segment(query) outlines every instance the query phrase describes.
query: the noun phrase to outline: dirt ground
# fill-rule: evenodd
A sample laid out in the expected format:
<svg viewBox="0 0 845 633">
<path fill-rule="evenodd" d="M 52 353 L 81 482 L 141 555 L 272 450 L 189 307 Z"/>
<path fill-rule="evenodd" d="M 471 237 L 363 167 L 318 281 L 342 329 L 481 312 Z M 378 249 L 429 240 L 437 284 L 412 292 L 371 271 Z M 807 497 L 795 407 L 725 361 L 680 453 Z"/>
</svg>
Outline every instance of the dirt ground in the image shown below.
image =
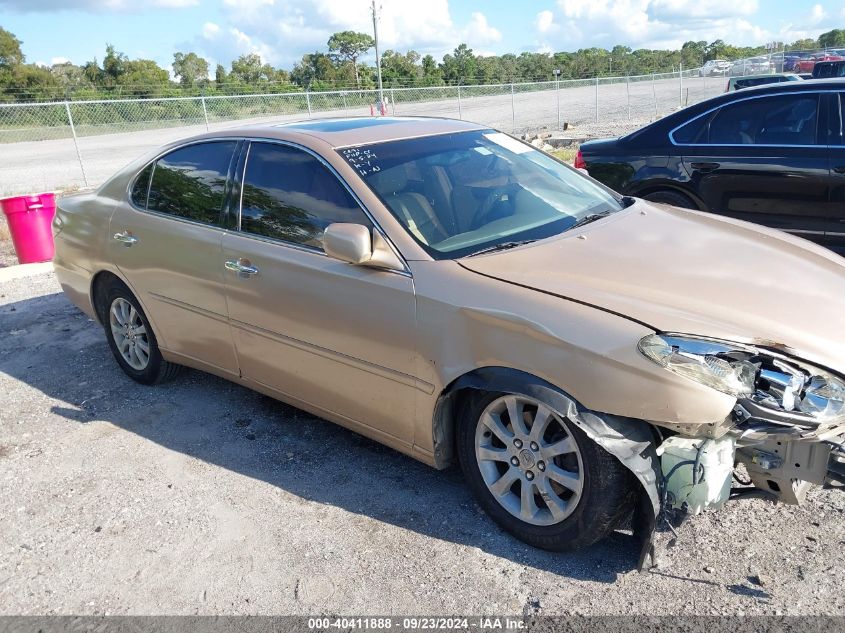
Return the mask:
<svg viewBox="0 0 845 633">
<path fill-rule="evenodd" d="M 124 376 L 111 357 L 100 328 L 66 301 L 52 273 L 0 283 L 0 614 L 470 614 L 845 614 L 845 494 L 815 489 L 804 507 L 777 506 L 762 500 L 733 501 L 722 512 L 699 515 L 685 524 L 662 569 L 642 574 L 635 571 L 637 553 L 632 536 L 621 532 L 585 551 L 564 555 L 531 549 L 503 533 L 479 509 L 463 484 L 458 469 L 439 472 L 345 430 L 223 380 L 193 370 L 164 387 L 141 387 Z"/>
</svg>

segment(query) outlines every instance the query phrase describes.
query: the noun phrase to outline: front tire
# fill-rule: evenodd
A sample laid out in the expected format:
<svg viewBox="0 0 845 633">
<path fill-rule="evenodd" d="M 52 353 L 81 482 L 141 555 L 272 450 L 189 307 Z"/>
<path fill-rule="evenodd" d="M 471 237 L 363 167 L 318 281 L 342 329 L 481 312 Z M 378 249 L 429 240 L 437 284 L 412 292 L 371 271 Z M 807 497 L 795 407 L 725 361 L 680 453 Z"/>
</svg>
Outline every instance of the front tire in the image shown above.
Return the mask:
<svg viewBox="0 0 845 633">
<path fill-rule="evenodd" d="M 633 475 L 616 459 L 593 442 L 575 425 L 541 402 L 519 395 L 483 392 L 466 399 L 457 431 L 458 456 L 467 482 L 483 509 L 504 529 L 525 543 L 550 551 L 570 551 L 588 546 L 606 537 L 632 512 L 636 489 Z"/>
<path fill-rule="evenodd" d="M 164 360 L 160 352 L 154 332 L 140 304 L 126 286 L 118 282 L 113 282 L 108 286 L 105 296 L 102 320 L 109 346 L 121 369 L 131 378 L 139 383 L 149 385 L 162 383 L 172 379 L 182 370 L 181 366 Z"/>
</svg>

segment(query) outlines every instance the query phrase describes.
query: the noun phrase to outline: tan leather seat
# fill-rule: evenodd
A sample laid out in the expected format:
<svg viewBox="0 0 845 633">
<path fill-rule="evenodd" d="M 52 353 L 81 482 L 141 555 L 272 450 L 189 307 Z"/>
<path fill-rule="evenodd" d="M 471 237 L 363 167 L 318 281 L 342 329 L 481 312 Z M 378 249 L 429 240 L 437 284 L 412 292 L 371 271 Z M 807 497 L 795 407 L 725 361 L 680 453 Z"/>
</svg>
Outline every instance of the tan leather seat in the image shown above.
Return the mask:
<svg viewBox="0 0 845 633">
<path fill-rule="evenodd" d="M 434 244 L 446 239 L 450 235 L 441 222 L 428 200 L 421 194 L 415 192 L 405 191 L 408 181 L 404 166 L 399 166 L 374 174 L 375 185 L 384 198 L 389 207 L 406 223 L 410 231 L 421 241 L 426 244 Z"/>
</svg>

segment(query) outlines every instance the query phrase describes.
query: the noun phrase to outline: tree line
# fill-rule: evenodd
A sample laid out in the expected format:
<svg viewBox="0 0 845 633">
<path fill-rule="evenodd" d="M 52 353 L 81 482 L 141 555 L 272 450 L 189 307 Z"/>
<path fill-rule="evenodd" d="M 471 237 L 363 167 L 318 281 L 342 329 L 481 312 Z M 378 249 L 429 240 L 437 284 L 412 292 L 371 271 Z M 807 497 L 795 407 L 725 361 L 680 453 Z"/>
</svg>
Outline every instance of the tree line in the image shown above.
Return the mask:
<svg viewBox="0 0 845 633">
<path fill-rule="evenodd" d="M 376 86 L 376 65 L 359 61 L 374 47 L 374 40 L 367 34 L 348 31 L 332 34 L 324 49 L 306 54 L 290 70 L 275 68 L 256 54 L 243 55 L 232 61 L 228 69 L 219 63 L 213 70 L 206 59 L 194 52 L 178 52 L 173 55 L 172 74 L 152 60 L 129 58 L 108 44 L 101 64 L 95 59 L 78 66 L 69 62 L 44 66 L 27 62 L 21 48 L 22 43 L 13 33 L 0 27 L 0 101 L 10 101 L 103 99 L 125 97 L 143 98 L 208 94 L 236 94 L 371 89 Z M 424 56 L 412 49 L 406 52 L 387 50 L 381 54 L 382 79 L 385 87 L 470 85 L 553 80 L 557 76 L 562 80 L 672 72 L 681 67 L 694 68 L 711 59 L 733 60 L 768 53 L 767 47 L 736 47 L 720 39 L 712 42 L 688 41 L 678 50 L 633 49 L 620 44 L 611 49 L 587 48 L 573 52 L 504 54 L 496 56 L 478 56 L 464 43 L 438 61 L 430 54 Z M 845 47 L 845 29 L 834 29 L 814 39 L 803 39 L 787 44 L 778 42 L 774 50 L 807 50 L 828 47 Z"/>
</svg>

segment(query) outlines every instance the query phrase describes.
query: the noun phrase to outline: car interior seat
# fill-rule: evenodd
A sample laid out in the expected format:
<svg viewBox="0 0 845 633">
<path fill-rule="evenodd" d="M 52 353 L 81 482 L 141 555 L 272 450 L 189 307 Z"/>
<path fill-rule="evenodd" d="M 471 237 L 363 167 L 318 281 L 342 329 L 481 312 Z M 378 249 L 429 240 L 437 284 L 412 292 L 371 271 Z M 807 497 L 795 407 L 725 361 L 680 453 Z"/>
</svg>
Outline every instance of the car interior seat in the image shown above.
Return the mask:
<svg viewBox="0 0 845 633">
<path fill-rule="evenodd" d="M 387 204 L 405 222 L 412 234 L 425 244 L 435 244 L 447 238 L 450 234 L 439 219 L 432 206 L 423 194 L 407 190 L 408 178 L 404 164 L 375 173 L 372 178 L 376 181 L 376 187 L 384 197 Z"/>
</svg>

